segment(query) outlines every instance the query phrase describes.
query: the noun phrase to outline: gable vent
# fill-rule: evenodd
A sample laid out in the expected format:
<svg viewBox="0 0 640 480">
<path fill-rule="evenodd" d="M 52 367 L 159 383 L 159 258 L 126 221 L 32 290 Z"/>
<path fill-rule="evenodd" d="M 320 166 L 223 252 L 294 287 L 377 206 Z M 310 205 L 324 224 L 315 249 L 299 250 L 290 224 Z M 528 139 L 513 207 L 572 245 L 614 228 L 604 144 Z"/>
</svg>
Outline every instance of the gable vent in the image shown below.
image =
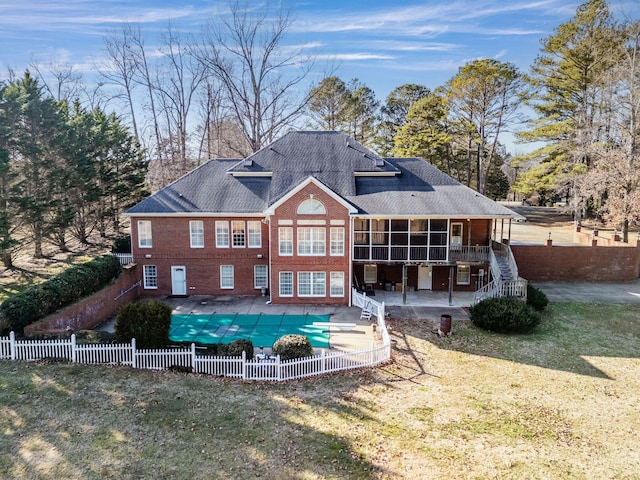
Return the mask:
<svg viewBox="0 0 640 480">
<path fill-rule="evenodd" d="M 244 160 L 243 165 L 245 167 L 250 167 L 254 164 L 253 163 L 252 159 L 248 158 Z"/>
</svg>

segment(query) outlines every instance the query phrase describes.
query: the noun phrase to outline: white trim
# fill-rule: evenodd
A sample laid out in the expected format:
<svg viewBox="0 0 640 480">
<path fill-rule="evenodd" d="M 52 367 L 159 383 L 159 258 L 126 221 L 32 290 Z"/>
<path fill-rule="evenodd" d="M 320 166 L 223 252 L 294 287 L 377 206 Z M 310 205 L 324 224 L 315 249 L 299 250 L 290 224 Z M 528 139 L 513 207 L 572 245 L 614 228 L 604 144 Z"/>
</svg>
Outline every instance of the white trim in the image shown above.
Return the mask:
<svg viewBox="0 0 640 480">
<path fill-rule="evenodd" d="M 186 267 L 182 265 L 171 265 L 171 287 L 172 295 L 186 295 L 187 293 Z M 184 292 L 180 291 L 176 291 L 175 286 L 175 282 L 174 273 L 180 270 L 180 268 L 183 272 L 184 276 Z"/>
<path fill-rule="evenodd" d="M 228 265 L 220 265 L 220 289 L 229 290 L 230 290 L 234 289 L 235 285 L 235 276 L 234 267 L 235 266 L 231 265 L 226 264 Z M 231 269 L 231 282 L 232 282 L 231 286 L 223 286 L 223 268 L 225 267 L 230 267 Z"/>
<path fill-rule="evenodd" d="M 262 248 L 262 222 L 255 220 L 246 220 L 246 240 L 247 248 Z M 258 244 L 252 244 L 252 238 L 250 224 L 257 224 L 257 230 Z"/>
<path fill-rule="evenodd" d="M 262 220 L 267 218 L 267 215 L 263 212 L 259 211 L 254 213 L 224 212 L 217 213 L 213 212 L 175 212 L 155 213 L 133 212 L 134 213 L 125 212 L 121 215 L 132 217 L 148 218 L 155 217 L 177 217 L 182 218 L 186 217 L 197 218 L 225 218 L 240 217 L 244 218 L 251 217 Z"/>
<path fill-rule="evenodd" d="M 137 220 L 137 232 L 138 248 L 143 249 L 148 249 L 153 248 L 153 239 L 152 220 Z M 141 242 L 142 238 L 141 231 L 142 231 L 141 226 L 142 224 L 146 226 L 148 223 L 148 237 L 149 245 L 143 245 Z"/>
<path fill-rule="evenodd" d="M 277 237 L 278 239 L 278 252 L 279 256 L 287 256 L 285 257 L 293 256 L 295 250 L 294 239 L 294 232 L 292 226 L 285 226 L 283 227 L 278 227 Z M 291 253 L 285 252 L 284 253 L 281 247 L 284 243 L 281 239 L 281 231 L 287 231 L 290 235 L 290 239 Z M 286 240 L 288 244 L 290 240 Z"/>
<path fill-rule="evenodd" d="M 273 173 L 273 172 L 269 171 L 255 172 L 243 172 L 227 171 L 226 173 L 229 175 L 236 177 L 272 177 Z"/>
<path fill-rule="evenodd" d="M 230 220 L 230 239 L 231 247 L 235 249 L 243 248 L 247 248 L 247 228 L 245 220 Z M 234 224 L 242 224 L 242 244 L 236 245 L 235 238 L 235 233 Z M 237 238 L 240 239 L 240 233 Z"/>
<path fill-rule="evenodd" d="M 325 257 L 327 253 L 327 230 L 325 226 L 320 227 L 316 226 L 317 227 L 299 227 L 296 229 L 297 255 L 306 257 L 313 256 Z M 309 230 L 309 239 L 301 240 L 301 232 L 304 228 Z M 301 251 L 301 245 L 309 246 L 309 252 L 307 253 Z M 315 246 L 322 244 L 322 252 L 320 253 L 315 251 Z M 323 237 L 322 239 L 316 237 L 319 236 Z M 319 243 L 321 239 L 322 243 Z"/>
<path fill-rule="evenodd" d="M 143 288 L 146 289 L 158 289 L 158 270 L 157 265 L 153 264 L 149 264 L 151 265 L 143 265 Z M 147 276 L 146 271 L 147 267 L 153 267 L 155 270 L 155 275 L 153 276 L 148 276 L 151 278 L 155 278 L 155 286 L 148 286 L 147 283 Z"/>
<path fill-rule="evenodd" d="M 297 220 L 297 225 L 304 226 L 325 226 L 327 221 L 319 219 L 317 220 L 306 219 L 301 219 Z"/>
<path fill-rule="evenodd" d="M 269 214 L 274 214 L 275 210 L 283 204 L 290 200 L 293 196 L 312 183 L 322 190 L 325 193 L 345 207 L 349 212 L 351 214 L 355 214 L 359 211 L 344 199 L 338 195 L 321 182 L 311 176 L 290 191 L 284 196 L 267 208 L 264 213 Z"/>
<path fill-rule="evenodd" d="M 322 298 L 327 296 L 327 277 L 326 272 L 322 271 L 298 271 L 297 274 L 298 285 L 297 286 L 297 296 L 300 298 Z M 309 278 L 310 282 L 309 285 L 311 293 L 309 294 L 300 294 L 300 288 L 301 284 L 300 277 L 301 274 L 309 274 Z M 324 275 L 324 288 L 322 294 L 314 293 L 313 292 L 315 282 L 314 281 L 314 277 L 317 275 Z"/>
<path fill-rule="evenodd" d="M 226 249 L 230 247 L 231 240 L 230 229 L 230 224 L 229 220 L 218 220 L 214 222 L 214 226 L 215 244 L 216 248 Z M 218 236 L 218 223 L 222 224 L 222 223 L 226 224 L 226 243 L 219 242 L 219 237 L 221 240 L 222 235 Z"/>
<path fill-rule="evenodd" d="M 345 294 L 345 275 L 343 271 L 331 271 L 329 277 L 329 289 L 330 297 L 337 298 L 343 298 Z M 339 294 L 333 294 L 332 289 L 332 282 L 333 278 L 331 278 L 335 275 L 341 275 L 342 277 L 342 292 Z"/>
<path fill-rule="evenodd" d="M 294 285 L 294 272 L 292 271 L 280 271 L 278 275 L 278 284 L 279 296 L 285 298 L 290 298 L 294 297 L 295 290 Z M 290 275 L 291 281 L 290 286 L 291 284 L 291 294 L 283 294 L 282 291 L 282 274 L 286 274 Z"/>
<path fill-rule="evenodd" d="M 463 265 L 457 265 L 456 268 L 456 285 L 470 285 L 471 281 L 471 266 L 467 264 Z M 459 276 L 460 269 L 466 269 L 468 274 L 468 278 L 465 282 L 461 282 Z"/>
<path fill-rule="evenodd" d="M 342 225 L 337 227 L 330 227 L 329 232 L 329 252 L 330 256 L 337 257 L 343 257 L 345 253 L 346 248 L 345 243 L 345 229 Z M 332 252 L 334 243 L 333 238 L 333 232 L 341 232 L 341 237 L 340 242 L 341 252 L 339 253 Z M 337 241 L 335 245 L 338 245 Z"/>
<path fill-rule="evenodd" d="M 278 225 L 286 226 L 290 226 L 294 223 L 292 219 L 279 219 L 278 221 Z"/>
<path fill-rule="evenodd" d="M 330 221 L 330 225 L 333 226 L 344 226 L 346 223 L 344 219 L 331 219 Z"/>
<path fill-rule="evenodd" d="M 400 171 L 396 171 L 388 172 L 390 171 L 380 172 L 358 171 L 356 171 L 353 173 L 355 177 L 391 177 L 400 175 L 401 173 Z"/>
<path fill-rule="evenodd" d="M 189 223 L 190 245 L 190 248 L 204 248 L 205 239 L 205 235 L 204 220 L 190 220 Z M 201 227 L 202 244 L 194 245 L 194 234 L 193 227 L 195 223 L 199 223 Z M 200 235 L 197 232 L 196 235 Z"/>
<path fill-rule="evenodd" d="M 268 272 L 268 265 L 261 264 L 258 264 L 254 265 L 254 289 L 268 288 L 269 283 Z M 257 277 L 256 270 L 261 269 L 263 268 L 265 269 L 264 273 L 265 285 L 258 285 L 256 281 Z"/>
</svg>

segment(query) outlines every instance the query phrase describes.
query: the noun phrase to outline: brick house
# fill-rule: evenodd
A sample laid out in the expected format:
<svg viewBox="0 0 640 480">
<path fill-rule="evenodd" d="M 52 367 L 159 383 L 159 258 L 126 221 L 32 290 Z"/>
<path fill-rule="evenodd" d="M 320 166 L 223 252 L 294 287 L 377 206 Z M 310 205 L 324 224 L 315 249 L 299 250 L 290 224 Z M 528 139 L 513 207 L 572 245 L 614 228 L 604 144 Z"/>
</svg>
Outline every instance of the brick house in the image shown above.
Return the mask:
<svg viewBox="0 0 640 480">
<path fill-rule="evenodd" d="M 273 303 L 351 304 L 351 286 L 363 290 L 478 290 L 498 281 L 501 274 L 493 252 L 504 251 L 505 244 L 495 241 L 499 229 L 519 215 L 465 186 L 420 158 L 381 158 L 345 134 L 334 132 L 291 132 L 243 160 L 210 160 L 130 209 L 133 260 L 140 265 L 146 295 L 267 295 Z"/>
</svg>

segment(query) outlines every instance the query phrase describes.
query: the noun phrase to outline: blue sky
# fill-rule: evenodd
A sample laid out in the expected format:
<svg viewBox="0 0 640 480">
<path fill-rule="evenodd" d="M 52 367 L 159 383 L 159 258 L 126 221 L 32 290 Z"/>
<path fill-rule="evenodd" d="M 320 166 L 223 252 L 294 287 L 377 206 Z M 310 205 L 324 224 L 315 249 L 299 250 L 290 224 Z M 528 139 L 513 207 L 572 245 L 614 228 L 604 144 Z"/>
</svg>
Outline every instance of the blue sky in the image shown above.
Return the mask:
<svg viewBox="0 0 640 480">
<path fill-rule="evenodd" d="M 571 18 L 580 2 L 561 0 L 519 0 L 385 1 L 381 0 L 351 1 L 325 0 L 293 2 L 294 22 L 288 40 L 291 44 L 308 45 L 308 51 L 330 61 L 338 69 L 336 73 L 345 80 L 357 77 L 383 98 L 395 87 L 410 82 L 435 87 L 444 83 L 467 61 L 479 58 L 494 58 L 515 63 L 519 68 L 527 69 L 539 51 L 540 39 L 550 34 L 557 25 Z M 102 57 L 102 37 L 107 30 L 117 28 L 125 21 L 139 23 L 151 46 L 155 36 L 170 22 L 180 29 L 197 33 L 204 22 L 226 1 L 196 0 L 190 2 L 129 0 L 34 0 L 30 1 L 0 0 L 0 67 L 5 73 L 8 66 L 20 72 L 31 62 L 68 62 L 89 73 Z M 610 5 L 613 10 L 638 14 L 638 2 L 613 0 Z"/>
<path fill-rule="evenodd" d="M 550 34 L 555 27 L 571 18 L 580 2 L 561 0 L 454 0 L 446 1 L 420 0 L 308 1 L 292 2 L 295 20 L 286 41 L 293 45 L 305 45 L 310 53 L 336 68 L 335 73 L 345 81 L 355 78 L 372 88 L 381 101 L 394 88 L 405 83 L 418 83 L 433 88 L 443 84 L 456 73 L 458 67 L 473 59 L 492 58 L 511 62 L 523 70 L 527 69 L 539 51 L 540 40 Z M 144 33 L 147 46 L 152 47 L 156 37 L 170 21 L 177 29 L 197 33 L 208 18 L 227 4 L 226 0 L 195 0 L 188 2 L 161 0 L 34 0 L 28 1 L 0 0 L 0 78 L 5 78 L 8 66 L 20 74 L 31 63 L 63 62 L 75 64 L 90 79 L 103 55 L 102 37 L 110 29 L 117 29 L 125 22 L 139 23 Z M 638 17 L 640 2 L 633 0 L 610 0 L 610 7 L 615 13 Z M 320 79 L 323 73 L 319 68 L 314 79 Z M 248 0 L 252 6 L 261 2 Z"/>
</svg>

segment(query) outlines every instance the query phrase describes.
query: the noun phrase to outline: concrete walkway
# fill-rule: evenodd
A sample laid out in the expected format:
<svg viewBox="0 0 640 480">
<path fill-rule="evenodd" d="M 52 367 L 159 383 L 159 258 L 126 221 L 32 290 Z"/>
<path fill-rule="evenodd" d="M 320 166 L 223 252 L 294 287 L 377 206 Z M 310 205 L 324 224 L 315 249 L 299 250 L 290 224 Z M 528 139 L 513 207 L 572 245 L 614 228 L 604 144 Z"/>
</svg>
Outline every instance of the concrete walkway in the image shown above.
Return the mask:
<svg viewBox="0 0 640 480">
<path fill-rule="evenodd" d="M 598 283 L 556 282 L 532 282 L 531 284 L 545 293 L 551 302 L 573 302 L 596 303 L 640 303 L 640 279 L 632 282 L 618 283 Z"/>
</svg>

